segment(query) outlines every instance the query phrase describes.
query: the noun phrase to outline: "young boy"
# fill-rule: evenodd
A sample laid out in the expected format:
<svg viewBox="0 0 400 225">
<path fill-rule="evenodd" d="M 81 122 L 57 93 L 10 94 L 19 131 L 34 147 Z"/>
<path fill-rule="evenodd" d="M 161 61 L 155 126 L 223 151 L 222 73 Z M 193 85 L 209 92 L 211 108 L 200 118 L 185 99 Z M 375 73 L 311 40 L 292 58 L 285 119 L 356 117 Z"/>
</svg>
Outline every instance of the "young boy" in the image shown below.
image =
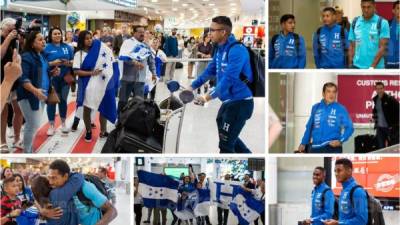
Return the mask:
<svg viewBox="0 0 400 225">
<path fill-rule="evenodd" d="M 315 63 L 317 68 L 322 68 L 341 69 L 345 68 L 347 51 L 349 46 L 349 42 L 347 40 L 348 34 L 345 28 L 341 26 L 336 23 L 336 12 L 334 8 L 330 7 L 327 7 L 323 9 L 322 17 L 324 25 L 317 30 L 313 37 L 313 50 Z"/>
<path fill-rule="evenodd" d="M 6 179 L 3 181 L 3 194 L 1 198 L 1 225 L 17 225 L 16 219 L 15 218 L 19 216 L 21 213 L 21 202 L 17 197 L 18 191 L 19 193 L 19 189 L 18 185 L 15 180 L 15 177 L 11 177 Z"/>
<path fill-rule="evenodd" d="M 306 51 L 304 38 L 298 34 L 294 33 L 295 27 L 295 19 L 294 15 L 286 14 L 281 17 L 280 22 L 282 30 L 279 34 L 274 35 L 271 40 L 269 51 L 269 68 L 273 69 L 277 68 L 296 69 L 301 69 L 305 68 L 306 64 Z"/>
</svg>

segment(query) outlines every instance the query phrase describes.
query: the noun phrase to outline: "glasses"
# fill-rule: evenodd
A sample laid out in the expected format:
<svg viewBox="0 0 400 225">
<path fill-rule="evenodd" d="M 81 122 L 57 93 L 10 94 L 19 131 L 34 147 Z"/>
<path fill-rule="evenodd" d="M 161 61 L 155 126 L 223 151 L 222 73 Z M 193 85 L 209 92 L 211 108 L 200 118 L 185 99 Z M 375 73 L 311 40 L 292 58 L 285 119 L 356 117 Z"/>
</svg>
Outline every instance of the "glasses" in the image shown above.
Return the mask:
<svg viewBox="0 0 400 225">
<path fill-rule="evenodd" d="M 221 28 L 220 29 L 216 29 L 210 28 L 211 33 L 212 32 L 219 31 L 225 30 Z"/>
</svg>

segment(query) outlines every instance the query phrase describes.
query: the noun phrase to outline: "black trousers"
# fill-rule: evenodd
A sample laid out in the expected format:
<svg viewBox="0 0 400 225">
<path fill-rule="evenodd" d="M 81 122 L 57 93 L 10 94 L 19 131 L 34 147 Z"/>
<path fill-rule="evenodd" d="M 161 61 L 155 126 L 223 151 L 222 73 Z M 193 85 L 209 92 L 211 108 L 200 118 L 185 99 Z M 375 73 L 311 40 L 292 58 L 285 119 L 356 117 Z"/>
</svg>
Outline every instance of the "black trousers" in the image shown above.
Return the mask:
<svg viewBox="0 0 400 225">
<path fill-rule="evenodd" d="M 143 205 L 141 204 L 134 204 L 134 209 L 135 219 L 135 223 L 136 225 L 140 225 L 141 223 L 142 215 L 142 211 Z"/>
<path fill-rule="evenodd" d="M 229 214 L 229 209 L 224 209 L 220 207 L 217 207 L 218 219 L 218 225 L 227 225 L 227 222 Z"/>
</svg>

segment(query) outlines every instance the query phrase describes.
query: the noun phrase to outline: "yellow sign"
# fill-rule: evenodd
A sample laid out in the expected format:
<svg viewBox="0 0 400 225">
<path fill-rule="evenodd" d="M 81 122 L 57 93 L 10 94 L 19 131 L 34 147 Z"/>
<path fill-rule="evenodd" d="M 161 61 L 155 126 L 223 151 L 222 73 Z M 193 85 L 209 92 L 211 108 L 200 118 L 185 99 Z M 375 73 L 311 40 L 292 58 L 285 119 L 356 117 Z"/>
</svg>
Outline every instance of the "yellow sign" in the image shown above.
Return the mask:
<svg viewBox="0 0 400 225">
<path fill-rule="evenodd" d="M 86 30 L 86 24 L 87 23 L 83 22 L 80 21 L 75 27 L 77 28 L 75 29 Z"/>
</svg>

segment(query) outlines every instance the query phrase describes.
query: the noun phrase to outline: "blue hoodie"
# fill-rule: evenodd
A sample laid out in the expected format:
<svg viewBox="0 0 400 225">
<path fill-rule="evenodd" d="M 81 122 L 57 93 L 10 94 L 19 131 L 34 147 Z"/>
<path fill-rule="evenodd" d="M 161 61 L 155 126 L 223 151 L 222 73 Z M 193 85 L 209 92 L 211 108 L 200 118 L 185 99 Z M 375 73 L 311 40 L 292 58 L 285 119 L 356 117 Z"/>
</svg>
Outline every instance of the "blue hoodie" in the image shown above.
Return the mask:
<svg viewBox="0 0 400 225">
<path fill-rule="evenodd" d="M 329 145 L 329 141 L 338 140 L 342 143 L 348 140 L 354 131 L 353 125 L 350 117 L 347 111 L 344 106 L 336 102 L 327 105 L 323 99 L 321 102 L 316 104 L 312 108 L 311 115 L 307 123 L 306 128 L 301 144 L 304 145 L 310 143 L 310 139 L 312 136 L 312 148 L 320 148 Z M 344 131 L 342 135 L 342 128 L 344 128 Z"/>
<path fill-rule="evenodd" d="M 364 189 L 360 188 L 355 189 L 353 193 L 353 198 L 352 200 L 353 204 L 351 204 L 350 199 L 350 192 L 352 188 L 357 185 L 356 181 L 351 177 L 350 179 L 343 183 L 343 189 L 340 195 L 339 202 L 339 225 L 367 225 L 368 219 L 368 205 L 367 196 Z M 353 205 L 357 207 L 355 209 Z"/>
<path fill-rule="evenodd" d="M 341 69 L 345 68 L 345 49 L 349 49 L 348 32 L 344 30 L 344 44 L 341 35 L 341 26 L 336 24 L 331 27 L 325 25 L 320 28 L 319 40 L 320 46 L 318 43 L 318 36 L 317 32 L 314 33 L 313 40 L 313 47 L 314 57 L 315 63 L 317 68 L 334 68 Z"/>
<path fill-rule="evenodd" d="M 330 187 L 324 182 L 319 185 L 315 187 L 312 193 L 312 212 L 311 216 L 313 223 L 311 224 L 316 225 L 323 225 L 322 219 L 323 220 L 331 219 L 333 215 L 334 211 L 334 207 L 335 199 L 334 195 Z M 323 192 L 327 189 L 330 189 L 324 193 L 324 205 L 322 205 L 322 196 Z"/>
<path fill-rule="evenodd" d="M 196 80 L 192 82 L 192 88 L 194 89 L 198 88 L 211 78 L 216 76 L 217 84 L 214 90 L 209 93 L 213 99 L 218 97 L 222 102 L 247 99 L 252 97 L 252 93 L 246 84 L 240 78 L 240 74 L 242 73 L 246 75 L 249 81 L 253 81 L 253 76 L 251 68 L 249 54 L 246 48 L 242 45 L 235 45 L 231 47 L 228 55 L 228 48 L 237 41 L 232 33 L 225 44 L 219 45 L 217 50 L 212 60 L 204 71 Z"/>
<path fill-rule="evenodd" d="M 299 35 L 299 52 L 297 52 L 295 40 L 293 33 L 289 33 L 285 36 L 281 32 L 272 47 L 272 39 L 269 47 L 269 68 L 273 69 L 276 68 L 299 69 L 305 68 L 306 64 L 306 53 L 305 42 L 303 37 Z"/>
<path fill-rule="evenodd" d="M 394 17 L 393 19 L 390 23 L 390 39 L 388 43 L 388 46 L 387 51 L 388 49 L 387 55 L 385 58 L 386 62 L 386 66 L 392 68 L 400 68 L 400 63 L 399 65 L 400 57 L 399 53 L 400 45 L 399 39 L 400 35 L 399 31 L 400 29 L 400 25 Z"/>
<path fill-rule="evenodd" d="M 59 207 L 63 210 L 63 214 L 61 218 L 56 220 L 52 219 L 47 219 L 47 225 L 79 225 L 79 216 L 74 203 L 73 197 L 82 187 L 84 180 L 83 175 L 78 173 L 74 173 L 70 175 L 70 176 L 67 182 L 61 187 L 53 189 L 50 193 L 49 199 L 54 208 Z"/>
</svg>

